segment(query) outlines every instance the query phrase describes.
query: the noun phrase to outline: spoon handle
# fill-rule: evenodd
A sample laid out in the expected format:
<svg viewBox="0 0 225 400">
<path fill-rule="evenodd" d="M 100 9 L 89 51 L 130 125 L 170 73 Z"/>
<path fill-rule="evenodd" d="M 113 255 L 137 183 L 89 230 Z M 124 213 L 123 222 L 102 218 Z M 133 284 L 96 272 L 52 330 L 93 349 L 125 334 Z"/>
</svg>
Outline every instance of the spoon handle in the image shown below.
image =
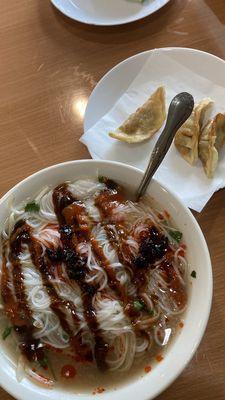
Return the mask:
<svg viewBox="0 0 225 400">
<path fill-rule="evenodd" d="M 194 99 L 189 93 L 183 92 L 175 96 L 171 102 L 168 111 L 167 119 L 166 124 L 152 152 L 149 163 L 146 170 L 139 187 L 136 193 L 136 201 L 138 201 L 144 194 L 153 176 L 160 165 L 169 149 L 175 135 L 177 131 L 189 117 L 193 111 L 194 103 Z"/>
</svg>

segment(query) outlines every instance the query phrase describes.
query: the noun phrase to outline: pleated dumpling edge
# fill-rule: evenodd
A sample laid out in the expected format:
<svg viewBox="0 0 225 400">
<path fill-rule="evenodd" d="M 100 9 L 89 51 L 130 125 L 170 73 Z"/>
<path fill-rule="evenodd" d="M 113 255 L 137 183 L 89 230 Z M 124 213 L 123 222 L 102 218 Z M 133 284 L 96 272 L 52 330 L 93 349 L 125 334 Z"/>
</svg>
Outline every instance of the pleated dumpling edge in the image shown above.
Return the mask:
<svg viewBox="0 0 225 400">
<path fill-rule="evenodd" d="M 177 149 L 181 155 L 190 165 L 194 165 L 198 159 L 198 146 L 200 133 L 202 129 L 207 118 L 207 114 L 212 110 L 213 101 L 209 98 L 205 98 L 196 105 L 195 106 L 193 111 L 191 115 L 187 120 L 176 133 L 174 142 Z"/>
<path fill-rule="evenodd" d="M 210 120 L 202 131 L 200 135 L 199 144 L 199 157 L 202 163 L 205 172 L 208 178 L 213 178 L 218 162 L 219 157 L 218 153 L 220 149 L 221 149 L 225 142 L 225 114 L 220 113 L 215 116 L 213 120 Z"/>
</svg>

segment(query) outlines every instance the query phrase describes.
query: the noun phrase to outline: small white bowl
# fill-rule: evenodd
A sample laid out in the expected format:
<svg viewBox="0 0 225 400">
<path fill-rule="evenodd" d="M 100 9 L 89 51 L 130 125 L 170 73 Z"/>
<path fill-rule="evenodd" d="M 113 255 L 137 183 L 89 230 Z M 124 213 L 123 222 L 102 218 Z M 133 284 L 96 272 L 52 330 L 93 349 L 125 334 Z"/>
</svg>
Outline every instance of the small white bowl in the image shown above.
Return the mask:
<svg viewBox="0 0 225 400">
<path fill-rule="evenodd" d="M 106 391 L 100 395 L 102 400 L 119 400 L 130 399 L 149 400 L 158 395 L 175 380 L 193 356 L 199 344 L 204 333 L 209 316 L 212 297 L 212 273 L 209 252 L 203 235 L 199 226 L 189 210 L 179 199 L 166 188 L 161 186 L 157 181 L 152 181 L 149 191 L 154 199 L 164 208 L 168 211 L 174 220 L 176 225 L 182 233 L 188 249 L 187 256 L 190 267 L 190 271 L 195 270 L 197 274 L 197 279 L 190 278 L 191 282 L 188 304 L 183 328 L 170 346 L 163 361 L 155 366 L 151 373 L 128 383 L 114 391 Z M 4 221 L 9 213 L 8 207 L 9 201 L 13 197 L 16 204 L 36 194 L 46 185 L 54 186 L 67 180 L 74 180 L 81 177 L 96 176 L 97 170 L 99 175 L 103 175 L 136 189 L 143 175 L 140 170 L 120 163 L 105 161 L 81 160 L 83 161 L 73 161 L 55 165 L 35 173 L 18 184 L 7 193 L 0 201 L 0 221 Z M 56 400 L 74 400 L 78 395 L 57 389 L 50 390 L 39 387 L 26 378 L 19 384 L 16 379 L 15 370 L 3 346 L 0 350 L 0 383 L 3 388 L 18 400 Z M 87 400 L 93 399 L 93 394 L 78 394 L 82 399 Z"/>
</svg>

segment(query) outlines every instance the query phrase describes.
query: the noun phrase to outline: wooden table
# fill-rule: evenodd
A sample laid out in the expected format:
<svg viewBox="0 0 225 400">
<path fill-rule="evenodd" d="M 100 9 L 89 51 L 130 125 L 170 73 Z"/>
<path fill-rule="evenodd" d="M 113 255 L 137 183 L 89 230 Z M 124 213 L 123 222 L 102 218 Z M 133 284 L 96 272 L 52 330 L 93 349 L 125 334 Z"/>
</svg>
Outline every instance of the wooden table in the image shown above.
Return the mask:
<svg viewBox="0 0 225 400">
<path fill-rule="evenodd" d="M 52 7 L 49 0 L 31 0 L 7 1 L 1 0 L 0 29 L 0 90 L 1 94 L 0 113 L 0 167 L 2 172 L 0 179 L 1 195 L 23 178 L 40 169 L 64 161 L 89 157 L 87 150 L 78 140 L 82 132 L 83 113 L 89 96 L 96 84 L 106 71 L 123 59 L 142 51 L 156 47 L 177 46 L 197 48 L 225 58 L 225 0 L 171 0 L 169 4 L 152 16 L 136 23 L 121 27 L 107 28 L 97 28 L 76 23 L 65 17 Z M 225 189 L 215 194 L 202 213 L 196 216 L 206 237 L 212 257 L 214 277 L 214 298 L 212 312 L 205 336 L 193 360 L 174 384 L 158 398 L 165 400 L 208 400 L 212 399 L 221 400 L 225 398 L 225 227 Z M 13 399 L 6 392 L 0 389 L 0 400 Z M 78 99 L 82 107 L 76 107 Z"/>
</svg>

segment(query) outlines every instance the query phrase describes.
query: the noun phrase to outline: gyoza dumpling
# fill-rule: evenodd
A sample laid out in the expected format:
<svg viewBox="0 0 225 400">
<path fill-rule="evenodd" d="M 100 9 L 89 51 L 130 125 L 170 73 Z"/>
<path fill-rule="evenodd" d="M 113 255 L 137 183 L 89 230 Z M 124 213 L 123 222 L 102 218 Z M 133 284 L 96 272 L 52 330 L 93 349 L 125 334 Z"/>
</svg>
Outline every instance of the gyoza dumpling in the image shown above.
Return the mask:
<svg viewBox="0 0 225 400">
<path fill-rule="evenodd" d="M 165 101 L 165 91 L 163 87 L 159 87 L 144 104 L 128 117 L 126 121 L 114 132 L 110 132 L 109 135 L 114 138 L 128 143 L 138 143 L 151 138 L 161 127 L 166 118 Z"/>
<path fill-rule="evenodd" d="M 199 156 L 201 160 L 206 174 L 208 178 L 212 178 L 218 163 L 218 150 L 222 147 L 225 142 L 225 114 L 217 114 L 215 118 L 207 123 L 207 124 L 200 134 L 199 147 Z"/>
<path fill-rule="evenodd" d="M 198 145 L 200 132 L 203 126 L 206 119 L 206 115 L 211 108 L 213 103 L 211 99 L 206 98 L 196 105 L 191 115 L 187 120 L 181 127 L 176 134 L 174 142 L 177 149 L 185 160 L 190 164 L 193 165 L 197 162 L 198 158 Z"/>
</svg>

